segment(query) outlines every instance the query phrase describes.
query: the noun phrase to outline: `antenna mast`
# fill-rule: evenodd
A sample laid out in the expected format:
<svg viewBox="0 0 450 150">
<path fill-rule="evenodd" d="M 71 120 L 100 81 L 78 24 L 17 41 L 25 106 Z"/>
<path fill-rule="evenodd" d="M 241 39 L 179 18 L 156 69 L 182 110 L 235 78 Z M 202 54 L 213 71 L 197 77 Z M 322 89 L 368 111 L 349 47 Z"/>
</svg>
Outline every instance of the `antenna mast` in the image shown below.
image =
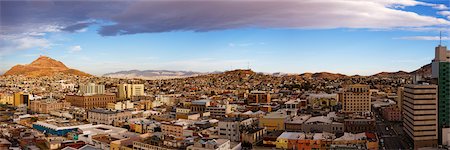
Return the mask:
<svg viewBox="0 0 450 150">
<path fill-rule="evenodd" d="M 439 40 L 439 46 L 441 46 L 442 38 L 442 31 L 440 31 Z"/>
</svg>

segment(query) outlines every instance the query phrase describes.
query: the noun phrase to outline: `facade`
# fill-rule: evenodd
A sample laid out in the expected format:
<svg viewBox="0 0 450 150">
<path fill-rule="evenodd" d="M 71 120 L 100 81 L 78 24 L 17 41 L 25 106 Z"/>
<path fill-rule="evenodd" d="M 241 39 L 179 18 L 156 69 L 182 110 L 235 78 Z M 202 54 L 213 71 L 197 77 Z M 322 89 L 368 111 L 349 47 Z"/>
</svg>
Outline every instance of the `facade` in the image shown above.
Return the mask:
<svg viewBox="0 0 450 150">
<path fill-rule="evenodd" d="M 251 118 L 246 119 L 242 118 L 226 118 L 223 120 L 219 121 L 218 125 L 219 131 L 219 137 L 225 139 L 230 139 L 233 141 L 237 141 L 235 142 L 241 141 L 241 130 L 245 127 L 250 125 L 253 123 L 253 119 Z"/>
<path fill-rule="evenodd" d="M 126 122 L 133 117 L 131 111 L 120 111 L 116 110 L 112 111 L 113 110 L 99 109 L 93 109 L 89 111 L 88 112 L 88 121 L 95 124 L 99 124 L 114 125 L 121 122 Z"/>
<path fill-rule="evenodd" d="M 194 142 L 194 145 L 191 145 L 187 147 L 187 150 L 230 150 L 231 148 L 230 140 L 226 139 L 214 139 L 212 140 L 201 140 Z"/>
<path fill-rule="evenodd" d="M 133 103 L 130 101 L 122 101 L 124 102 L 108 103 L 107 105 L 107 109 L 115 110 L 119 110 L 132 109 L 134 108 L 134 103 Z"/>
<path fill-rule="evenodd" d="M 285 126 L 284 124 L 289 118 L 290 120 L 290 116 L 284 113 L 280 112 L 272 112 L 260 118 L 259 123 L 259 127 L 266 128 L 266 130 L 270 131 L 277 130 L 285 130 Z"/>
<path fill-rule="evenodd" d="M 224 117 L 228 114 L 232 112 L 231 109 L 231 107 L 227 104 L 225 105 L 211 107 L 210 105 L 210 107 L 206 107 L 205 112 L 210 112 L 211 114 L 211 116 L 220 117 Z"/>
<path fill-rule="evenodd" d="M 401 121 L 402 118 L 400 108 L 395 106 L 391 106 L 391 107 L 382 108 L 382 112 L 383 116 L 384 119 L 390 121 Z"/>
<path fill-rule="evenodd" d="M 120 84 L 118 87 L 118 98 L 121 100 L 127 99 L 131 99 L 134 96 L 141 96 L 145 95 L 144 92 L 144 84 Z"/>
<path fill-rule="evenodd" d="M 417 149 L 423 147 L 437 147 L 438 142 L 437 127 L 437 85 L 428 85 L 410 84 L 405 86 L 404 95 L 403 110 L 404 114 L 403 125 L 404 130 L 407 136 L 414 141 L 414 148 Z"/>
<path fill-rule="evenodd" d="M 173 136 L 179 137 L 183 137 L 184 128 L 185 129 L 188 127 L 181 124 L 174 123 L 168 122 L 163 122 L 161 125 L 161 130 L 164 135 L 168 136 L 172 135 Z"/>
<path fill-rule="evenodd" d="M 87 83 L 89 84 L 80 85 L 79 88 L 79 93 L 85 95 L 85 94 L 87 95 L 104 94 L 105 94 L 105 85 L 98 85 L 94 83 Z"/>
<path fill-rule="evenodd" d="M 23 105 L 27 105 L 28 106 L 30 101 L 29 100 L 29 95 L 22 92 L 17 92 L 19 93 L 14 93 L 14 103 L 13 105 L 17 107 L 23 104 Z"/>
<path fill-rule="evenodd" d="M 443 137 L 442 130 L 445 128 L 450 128 L 450 72 L 450 50 L 445 46 L 440 45 L 435 48 L 435 57 L 432 63 L 432 78 L 437 79 L 438 89 L 438 133 L 439 143 L 442 144 Z"/>
<path fill-rule="evenodd" d="M 211 104 L 211 100 L 205 99 L 201 100 L 197 100 L 193 101 L 192 102 L 190 106 L 191 112 L 205 112 L 206 108 L 210 106 Z"/>
<path fill-rule="evenodd" d="M 263 135 L 267 134 L 265 128 L 247 128 L 243 130 L 243 133 L 241 133 L 241 142 L 245 142 L 249 143 L 253 145 L 255 145 L 259 143 L 262 143 L 263 139 Z"/>
<path fill-rule="evenodd" d="M 340 94 L 339 98 L 341 98 L 341 102 L 343 102 L 343 112 L 347 113 L 362 112 L 370 112 L 371 110 L 371 98 L 369 90 L 370 89 L 368 85 L 354 84 L 356 85 L 350 85 L 345 87 L 343 92 L 341 93 Z"/>
<path fill-rule="evenodd" d="M 356 117 L 354 118 L 344 119 L 345 132 L 356 133 L 371 131 L 375 131 L 376 129 L 376 122 L 375 118 L 367 117 L 369 118 L 363 117 Z"/>
<path fill-rule="evenodd" d="M 11 105 L 15 104 L 14 103 L 14 95 L 12 94 L 0 94 L 0 104 Z"/>
<path fill-rule="evenodd" d="M 317 133 L 323 132 L 336 133 L 344 133 L 344 130 L 345 128 L 343 123 L 334 122 L 329 118 L 325 116 L 319 116 L 315 117 L 312 117 L 310 118 L 306 121 L 305 122 L 302 127 L 302 131 L 305 132 L 310 133 L 308 132 Z"/>
<path fill-rule="evenodd" d="M 248 104 L 253 103 L 270 103 L 271 101 L 271 97 L 269 92 L 263 91 L 253 91 L 249 93 L 247 98 L 248 100 Z"/>
<path fill-rule="evenodd" d="M 63 101 L 57 101 L 53 99 L 47 99 L 45 100 L 35 100 L 30 102 L 30 108 L 32 112 L 43 113 L 47 114 L 51 112 L 51 111 L 60 110 L 64 108 L 69 107 L 71 106 L 69 102 Z"/>
<path fill-rule="evenodd" d="M 108 95 L 102 94 L 104 95 L 66 95 L 65 100 L 71 104 L 73 106 L 79 107 L 87 109 L 102 108 L 106 108 L 108 103 L 115 103 L 116 101 L 116 97 L 113 95 Z"/>
</svg>

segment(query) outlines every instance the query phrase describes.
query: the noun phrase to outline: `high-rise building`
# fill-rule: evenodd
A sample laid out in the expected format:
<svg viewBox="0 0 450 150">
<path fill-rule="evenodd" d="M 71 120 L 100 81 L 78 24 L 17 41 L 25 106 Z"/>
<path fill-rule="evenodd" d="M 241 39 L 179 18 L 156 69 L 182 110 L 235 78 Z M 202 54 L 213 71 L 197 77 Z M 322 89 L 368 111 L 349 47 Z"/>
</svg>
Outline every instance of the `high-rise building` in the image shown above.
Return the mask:
<svg viewBox="0 0 450 150">
<path fill-rule="evenodd" d="M 144 94 L 144 85 L 142 84 L 120 84 L 118 87 L 118 98 L 122 100 L 126 99 L 130 99 L 134 96 L 143 96 Z"/>
<path fill-rule="evenodd" d="M 347 113 L 362 112 L 370 112 L 371 110 L 371 96 L 369 90 L 370 89 L 368 85 L 356 84 L 354 85 L 350 85 L 346 86 L 340 94 L 339 97 L 340 98 L 342 103 L 343 103 L 343 112 Z"/>
<path fill-rule="evenodd" d="M 406 134 L 414 143 L 414 148 L 416 149 L 424 147 L 437 147 L 438 142 L 437 131 L 437 85 L 421 84 L 409 84 L 404 87 L 403 110 L 404 115 L 403 120 L 403 129 Z"/>
<path fill-rule="evenodd" d="M 105 92 L 105 85 L 98 85 L 94 83 L 87 83 L 89 84 L 80 85 L 79 89 L 79 93 L 86 95 L 87 95 L 104 94 Z"/>
<path fill-rule="evenodd" d="M 438 85 L 438 129 L 439 127 L 438 133 L 439 143 L 442 144 L 442 130 L 445 128 L 450 128 L 450 50 L 445 46 L 440 45 L 435 48 L 435 57 L 432 63 L 432 76 L 435 80 Z"/>
</svg>

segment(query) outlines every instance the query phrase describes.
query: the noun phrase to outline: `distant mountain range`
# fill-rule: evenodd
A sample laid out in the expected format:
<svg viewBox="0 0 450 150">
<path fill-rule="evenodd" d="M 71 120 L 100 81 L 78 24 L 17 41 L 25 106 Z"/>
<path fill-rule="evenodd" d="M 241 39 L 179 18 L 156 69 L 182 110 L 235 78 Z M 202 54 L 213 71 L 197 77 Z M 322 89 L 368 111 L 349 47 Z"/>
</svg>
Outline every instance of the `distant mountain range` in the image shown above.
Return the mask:
<svg viewBox="0 0 450 150">
<path fill-rule="evenodd" d="M 26 65 L 17 65 L 13 67 L 9 70 L 2 74 L 6 76 L 11 75 L 22 75 L 30 77 L 52 76 L 58 74 L 67 74 L 81 76 L 92 76 L 88 74 L 78 70 L 69 68 L 66 66 L 61 62 L 53 59 L 46 56 L 41 56 L 35 60 L 31 63 Z"/>
<path fill-rule="evenodd" d="M 22 75 L 32 77 L 48 76 L 52 76 L 60 73 L 64 74 L 68 74 L 80 76 L 92 76 L 88 74 L 78 70 L 69 68 L 59 61 L 53 59 L 46 56 L 41 56 L 35 60 L 31 63 L 26 65 L 16 65 L 2 75 Z M 122 71 L 111 73 L 104 74 L 103 76 L 107 77 L 118 78 L 126 78 L 130 79 L 135 78 L 151 80 L 160 79 L 168 79 L 179 78 L 192 77 L 202 75 L 222 73 L 241 73 L 245 74 L 254 73 L 253 71 L 249 70 L 238 70 L 222 72 L 205 72 L 183 71 L 157 70 L 130 70 L 128 71 Z M 373 77 L 405 77 L 412 76 L 416 74 L 427 77 L 431 76 L 431 64 L 427 64 L 416 70 L 411 72 L 400 71 L 394 72 L 381 72 L 370 76 Z M 292 74 L 287 74 L 278 72 L 270 74 L 274 76 L 293 75 L 298 75 L 303 78 L 330 79 L 334 80 L 339 78 L 354 77 L 359 76 L 348 76 L 343 74 L 335 73 L 324 72 L 314 73 Z"/>
<path fill-rule="evenodd" d="M 159 70 L 142 70 L 144 71 L 138 70 L 130 70 L 128 71 L 121 71 L 112 73 L 108 73 L 103 75 L 104 77 L 121 78 L 129 78 L 127 79 L 135 78 L 151 80 L 162 79 L 167 79 L 180 78 L 191 77 L 201 75 L 209 74 L 210 73 L 205 73 L 189 71 L 179 71 Z"/>
</svg>

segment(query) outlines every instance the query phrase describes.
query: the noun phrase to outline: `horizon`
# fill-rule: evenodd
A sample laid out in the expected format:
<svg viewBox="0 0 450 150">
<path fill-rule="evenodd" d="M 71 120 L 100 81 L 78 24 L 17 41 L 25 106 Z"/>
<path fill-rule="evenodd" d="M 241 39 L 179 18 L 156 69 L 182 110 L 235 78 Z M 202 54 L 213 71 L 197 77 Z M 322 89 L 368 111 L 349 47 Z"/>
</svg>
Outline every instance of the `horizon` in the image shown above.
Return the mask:
<svg viewBox="0 0 450 150">
<path fill-rule="evenodd" d="M 256 72 L 269 73 L 286 73 L 295 74 L 324 72 L 367 76 L 382 72 L 413 71 L 431 62 L 434 57 L 434 48 L 441 43 L 445 46 L 450 46 L 450 0 L 428 0 L 382 1 L 337 1 L 333 2 L 317 1 L 161 1 L 132 1 L 96 2 L 74 1 L 70 2 L 52 1 L 0 1 L 1 10 L 0 33 L 0 74 L 18 64 L 29 64 L 37 57 L 44 55 L 62 62 L 69 67 L 97 76 L 120 71 L 137 70 L 157 70 L 207 72 L 223 71 L 249 68 Z M 209 7 L 202 7 L 197 4 L 208 4 Z"/>
</svg>

